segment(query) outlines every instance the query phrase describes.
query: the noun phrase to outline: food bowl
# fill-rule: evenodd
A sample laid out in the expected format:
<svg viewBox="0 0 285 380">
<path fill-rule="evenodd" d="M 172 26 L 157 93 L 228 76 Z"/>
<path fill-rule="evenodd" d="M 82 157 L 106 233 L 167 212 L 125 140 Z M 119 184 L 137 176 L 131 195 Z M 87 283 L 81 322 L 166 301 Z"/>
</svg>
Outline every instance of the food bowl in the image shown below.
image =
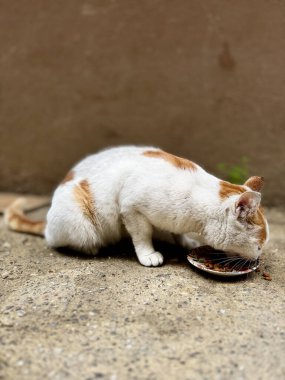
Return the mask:
<svg viewBox="0 0 285 380">
<path fill-rule="evenodd" d="M 208 246 L 202 246 L 204 247 L 199 247 L 189 252 L 187 258 L 191 265 L 205 272 L 216 275 L 226 277 L 234 277 L 244 275 L 252 272 L 256 270 L 259 266 L 259 261 L 247 261 L 239 257 L 234 256 L 230 255 L 223 251 L 218 251 Z"/>
</svg>

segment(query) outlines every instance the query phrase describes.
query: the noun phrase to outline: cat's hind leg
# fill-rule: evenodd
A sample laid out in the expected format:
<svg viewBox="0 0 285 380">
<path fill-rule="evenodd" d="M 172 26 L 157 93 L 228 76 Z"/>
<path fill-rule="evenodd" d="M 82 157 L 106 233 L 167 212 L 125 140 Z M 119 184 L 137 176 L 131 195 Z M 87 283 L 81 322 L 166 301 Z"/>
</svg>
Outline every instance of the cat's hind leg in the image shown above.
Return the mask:
<svg viewBox="0 0 285 380">
<path fill-rule="evenodd" d="M 45 237 L 49 246 L 56 248 L 63 247 L 67 247 L 89 254 L 96 254 L 102 245 L 102 241 L 101 237 L 99 224 L 97 220 L 91 197 L 92 195 L 86 183 L 82 181 L 77 181 L 77 183 L 71 182 L 59 187 L 56 191 L 54 195 L 51 207 L 47 215 L 47 223 L 45 231 Z"/>
</svg>

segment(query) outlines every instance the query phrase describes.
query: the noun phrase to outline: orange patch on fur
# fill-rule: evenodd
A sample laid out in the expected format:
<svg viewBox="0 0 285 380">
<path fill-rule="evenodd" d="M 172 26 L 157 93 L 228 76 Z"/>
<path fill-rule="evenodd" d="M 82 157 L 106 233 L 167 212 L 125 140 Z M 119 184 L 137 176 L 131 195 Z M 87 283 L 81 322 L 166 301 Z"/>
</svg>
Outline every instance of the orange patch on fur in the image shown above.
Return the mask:
<svg viewBox="0 0 285 380">
<path fill-rule="evenodd" d="M 197 170 L 197 166 L 192 162 L 188 160 L 168 153 L 163 151 L 147 151 L 142 154 L 145 155 L 143 156 L 163 159 L 179 169 L 188 170 Z"/>
<path fill-rule="evenodd" d="M 74 171 L 69 171 L 61 182 L 61 186 L 62 185 L 72 180 L 73 180 L 74 176 Z"/>
<path fill-rule="evenodd" d="M 219 194 L 221 199 L 224 199 L 230 197 L 231 195 L 235 195 L 245 193 L 243 192 L 248 191 L 242 186 L 233 184 L 229 182 L 224 181 L 220 181 L 220 189 Z"/>
<path fill-rule="evenodd" d="M 263 209 L 260 207 L 254 215 L 250 217 L 251 218 L 247 221 L 250 223 L 256 225 L 260 227 L 260 231 L 259 235 L 260 243 L 263 244 L 266 240 L 267 236 L 265 219 Z"/>
<path fill-rule="evenodd" d="M 90 186 L 87 180 L 82 180 L 81 182 L 74 187 L 74 194 L 75 198 L 81 209 L 84 215 L 90 220 L 92 224 L 97 225 L 98 221 L 97 220 L 95 209 L 95 204 L 93 196 L 91 192 Z"/>
</svg>

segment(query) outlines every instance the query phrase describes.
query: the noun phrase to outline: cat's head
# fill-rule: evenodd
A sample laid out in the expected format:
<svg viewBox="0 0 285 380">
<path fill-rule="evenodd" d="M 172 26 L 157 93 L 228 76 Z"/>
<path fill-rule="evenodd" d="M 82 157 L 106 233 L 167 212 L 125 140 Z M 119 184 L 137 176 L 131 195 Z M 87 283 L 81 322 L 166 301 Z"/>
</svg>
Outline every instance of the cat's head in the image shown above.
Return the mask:
<svg viewBox="0 0 285 380">
<path fill-rule="evenodd" d="M 237 254 L 246 259 L 252 260 L 256 260 L 262 252 L 262 249 L 269 239 L 269 233 L 268 224 L 263 211 L 260 206 L 261 198 L 261 189 L 263 185 L 263 177 L 252 177 L 247 180 L 243 186 L 232 185 L 231 183 L 221 181 L 220 195 L 222 203 L 220 218 L 220 223 L 217 223 L 218 231 L 215 227 L 215 241 L 214 248 Z"/>
</svg>

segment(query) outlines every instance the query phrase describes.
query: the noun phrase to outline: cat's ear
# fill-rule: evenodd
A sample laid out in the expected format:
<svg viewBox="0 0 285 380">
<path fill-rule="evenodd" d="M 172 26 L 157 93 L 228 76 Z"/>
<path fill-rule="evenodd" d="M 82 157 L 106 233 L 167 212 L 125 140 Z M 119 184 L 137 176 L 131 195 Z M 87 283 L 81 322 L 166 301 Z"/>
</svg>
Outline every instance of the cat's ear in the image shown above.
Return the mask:
<svg viewBox="0 0 285 380">
<path fill-rule="evenodd" d="M 252 190 L 255 191 L 260 192 L 263 186 L 264 182 L 264 177 L 254 176 L 252 176 L 243 184 L 248 187 Z"/>
<path fill-rule="evenodd" d="M 261 201 L 261 194 L 257 192 L 253 191 L 247 191 L 242 194 L 241 194 L 239 198 L 236 202 L 235 204 L 235 208 L 236 214 L 239 219 L 246 219 L 252 215 L 254 215 L 257 211 Z"/>
</svg>

